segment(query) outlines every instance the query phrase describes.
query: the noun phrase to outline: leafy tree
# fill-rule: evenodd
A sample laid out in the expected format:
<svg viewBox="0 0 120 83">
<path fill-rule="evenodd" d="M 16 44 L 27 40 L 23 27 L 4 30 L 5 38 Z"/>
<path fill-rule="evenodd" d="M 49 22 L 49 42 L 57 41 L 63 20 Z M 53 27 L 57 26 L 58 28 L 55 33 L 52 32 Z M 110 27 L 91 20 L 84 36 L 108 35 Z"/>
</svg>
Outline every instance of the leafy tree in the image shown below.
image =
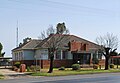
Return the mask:
<svg viewBox="0 0 120 83">
<path fill-rule="evenodd" d="M 108 68 L 110 56 L 110 53 L 115 53 L 116 49 L 117 51 L 118 44 L 118 40 L 117 36 L 113 36 L 115 35 L 108 33 L 104 36 L 100 36 L 96 38 L 96 42 L 100 45 L 101 45 L 101 51 L 105 57 L 105 70 L 106 70 L 110 69 Z"/>
<path fill-rule="evenodd" d="M 52 73 L 53 71 L 53 66 L 54 56 L 56 53 L 56 52 L 61 45 L 63 40 L 64 39 L 65 39 L 64 33 L 65 34 L 69 34 L 69 31 L 66 29 L 65 24 L 66 23 L 58 23 L 56 29 L 57 27 L 57 30 L 52 27 L 54 26 L 50 26 L 46 31 L 45 33 L 45 31 L 41 32 L 41 36 L 40 36 L 43 41 L 46 42 L 46 47 L 48 48 L 48 52 L 50 60 L 50 67 L 48 73 Z"/>
</svg>

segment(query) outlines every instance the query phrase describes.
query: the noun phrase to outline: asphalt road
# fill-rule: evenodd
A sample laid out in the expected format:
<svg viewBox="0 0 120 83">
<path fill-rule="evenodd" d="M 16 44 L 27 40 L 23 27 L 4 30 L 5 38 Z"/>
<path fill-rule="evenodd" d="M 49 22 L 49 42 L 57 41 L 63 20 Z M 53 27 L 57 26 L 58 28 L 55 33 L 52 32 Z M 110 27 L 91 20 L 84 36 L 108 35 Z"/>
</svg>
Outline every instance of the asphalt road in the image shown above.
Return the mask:
<svg viewBox="0 0 120 83">
<path fill-rule="evenodd" d="M 0 80 L 0 83 L 120 83 L 120 73 L 104 73 L 102 74 L 94 74 L 84 75 L 80 75 L 66 76 L 51 77 L 27 77 L 15 79 L 4 80 Z"/>
</svg>

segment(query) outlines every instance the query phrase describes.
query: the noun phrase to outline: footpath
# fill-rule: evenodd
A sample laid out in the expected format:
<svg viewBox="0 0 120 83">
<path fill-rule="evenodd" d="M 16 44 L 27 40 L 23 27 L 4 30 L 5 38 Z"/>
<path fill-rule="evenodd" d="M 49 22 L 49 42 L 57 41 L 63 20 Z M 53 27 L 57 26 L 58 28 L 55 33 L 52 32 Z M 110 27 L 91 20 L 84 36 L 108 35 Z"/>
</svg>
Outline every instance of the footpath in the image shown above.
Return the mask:
<svg viewBox="0 0 120 83">
<path fill-rule="evenodd" d="M 5 79 L 14 79 L 28 77 L 32 77 L 24 73 L 13 71 L 9 68 L 5 68 L 3 65 L 1 68 L 0 66 L 0 74 L 4 75 L 5 77 Z"/>
</svg>

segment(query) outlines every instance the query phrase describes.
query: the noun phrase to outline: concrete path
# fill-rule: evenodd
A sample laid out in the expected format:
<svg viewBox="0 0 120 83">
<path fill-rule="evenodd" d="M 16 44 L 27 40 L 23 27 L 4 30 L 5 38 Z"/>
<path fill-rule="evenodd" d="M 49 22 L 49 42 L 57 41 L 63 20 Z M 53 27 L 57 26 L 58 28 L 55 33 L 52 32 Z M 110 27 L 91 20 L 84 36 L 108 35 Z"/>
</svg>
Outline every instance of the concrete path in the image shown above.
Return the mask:
<svg viewBox="0 0 120 83">
<path fill-rule="evenodd" d="M 5 79 L 9 79 L 22 78 L 29 76 L 30 75 L 27 75 L 24 73 L 13 71 L 11 69 L 3 67 L 0 67 L 0 74 L 4 75 L 5 77 Z"/>
</svg>

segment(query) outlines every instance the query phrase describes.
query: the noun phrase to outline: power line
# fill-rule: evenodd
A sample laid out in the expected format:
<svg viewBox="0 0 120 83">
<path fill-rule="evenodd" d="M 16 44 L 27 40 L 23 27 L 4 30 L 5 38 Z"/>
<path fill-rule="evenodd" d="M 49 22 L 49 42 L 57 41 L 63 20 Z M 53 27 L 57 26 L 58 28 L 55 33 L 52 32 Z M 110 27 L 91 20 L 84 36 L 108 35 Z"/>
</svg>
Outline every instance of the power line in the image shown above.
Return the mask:
<svg viewBox="0 0 120 83">
<path fill-rule="evenodd" d="M 29 1 L 29 3 L 24 1 L 12 0 L 7 0 L 10 1 L 24 4 L 27 5 L 25 4 L 32 5 L 33 6 L 34 4 L 34 6 L 39 5 L 45 6 L 51 8 L 58 8 L 56 9 L 61 10 L 59 8 L 63 9 L 60 7 L 63 7 L 64 9 L 67 8 L 66 13 L 68 11 L 72 11 L 72 13 L 77 13 L 78 14 L 84 12 L 88 13 L 88 12 L 92 14 L 97 14 L 101 15 L 99 14 L 104 15 L 113 15 L 116 13 L 113 11 L 103 9 L 95 8 L 87 7 L 79 5 L 75 5 L 66 3 L 53 1 L 47 0 L 38 0 L 39 2 L 35 4 L 34 3 L 30 3 Z M 41 4 L 39 4 L 40 1 Z M 26 8 L 22 8 L 25 9 L 26 9 Z M 31 10 L 33 9 L 28 9 Z M 23 5 L 21 6 L 23 7 Z"/>
<path fill-rule="evenodd" d="M 40 1 L 48 3 L 60 5 L 66 7 L 75 8 L 86 9 L 90 11 L 90 10 L 93 11 L 93 10 L 99 12 L 97 11 L 102 12 L 106 12 L 113 13 L 114 11 L 103 9 L 97 8 L 87 7 L 80 5 L 75 5 L 61 2 L 54 1 L 46 0 L 38 0 Z"/>
</svg>

